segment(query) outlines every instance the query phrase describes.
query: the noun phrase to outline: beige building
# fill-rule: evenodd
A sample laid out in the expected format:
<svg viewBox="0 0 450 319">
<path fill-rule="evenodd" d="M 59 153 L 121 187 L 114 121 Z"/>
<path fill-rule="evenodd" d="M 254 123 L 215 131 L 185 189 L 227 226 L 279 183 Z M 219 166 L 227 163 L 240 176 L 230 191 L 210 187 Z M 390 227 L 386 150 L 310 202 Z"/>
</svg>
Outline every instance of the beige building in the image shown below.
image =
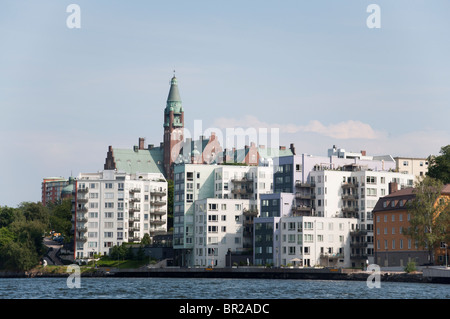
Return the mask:
<svg viewBox="0 0 450 319">
<path fill-rule="evenodd" d="M 428 171 L 428 159 L 426 158 L 419 158 L 399 157 L 394 157 L 394 158 L 398 172 L 404 173 L 407 174 L 411 174 L 415 176 L 415 178 L 419 177 L 421 178 L 425 177 L 425 176 Z"/>
</svg>

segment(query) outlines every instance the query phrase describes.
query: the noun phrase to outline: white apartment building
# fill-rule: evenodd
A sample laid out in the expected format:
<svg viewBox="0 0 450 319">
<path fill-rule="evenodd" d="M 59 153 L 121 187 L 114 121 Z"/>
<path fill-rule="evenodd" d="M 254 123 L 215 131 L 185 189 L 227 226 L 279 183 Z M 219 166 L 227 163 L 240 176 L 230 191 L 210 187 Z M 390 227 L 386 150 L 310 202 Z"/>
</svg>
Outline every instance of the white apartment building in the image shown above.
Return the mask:
<svg viewBox="0 0 450 319">
<path fill-rule="evenodd" d="M 313 215 L 316 216 L 329 218 L 333 217 L 356 218 L 358 222 L 357 228 L 359 232 L 355 232 L 352 240 L 354 243 L 352 257 L 354 266 L 358 267 L 364 265 L 366 259 L 373 264 L 373 255 L 374 251 L 373 242 L 373 218 L 372 211 L 380 197 L 387 196 L 390 192 L 390 187 L 395 188 L 391 191 L 413 186 L 414 179 L 414 175 L 395 172 L 369 170 L 359 166 L 351 165 L 338 170 L 322 169 L 324 170 L 315 170 L 310 173 L 310 181 L 314 186 L 311 194 L 314 206 Z"/>
<path fill-rule="evenodd" d="M 174 166 L 174 227 L 173 240 L 175 252 L 175 263 L 184 266 L 186 265 L 191 266 L 195 264 L 194 255 L 192 251 L 194 248 L 194 222 L 195 214 L 194 203 L 198 200 L 210 198 L 214 198 L 226 200 L 254 200 L 255 212 L 259 213 L 259 196 L 262 194 L 271 193 L 273 186 L 273 166 L 222 165 L 192 164 L 179 164 Z"/>
<path fill-rule="evenodd" d="M 279 239 L 274 241 L 275 256 L 274 266 L 287 265 L 310 267 L 316 266 L 331 267 L 351 267 L 351 244 L 350 235 L 352 230 L 356 229 L 357 220 L 354 218 L 333 218 L 306 216 L 291 216 L 280 218 L 278 223 L 279 231 Z M 261 248 L 255 247 L 255 251 Z"/>
<path fill-rule="evenodd" d="M 90 257 L 94 254 L 108 254 L 113 245 L 120 245 L 124 242 L 140 242 L 145 233 L 152 237 L 157 234 L 167 232 L 167 182 L 161 173 L 128 174 L 111 170 L 105 170 L 97 173 L 80 173 L 76 181 L 76 196 L 74 200 L 73 217 L 73 225 L 75 236 L 75 251 L 73 256 L 77 259 Z"/>
<path fill-rule="evenodd" d="M 257 216 L 257 204 L 255 200 L 245 199 L 228 199 L 208 198 L 195 201 L 195 236 L 193 254 L 195 266 L 210 267 L 225 267 L 226 263 L 226 256 L 228 252 L 241 252 L 252 246 L 253 237 L 248 227 L 253 228 L 251 217 Z"/>
</svg>

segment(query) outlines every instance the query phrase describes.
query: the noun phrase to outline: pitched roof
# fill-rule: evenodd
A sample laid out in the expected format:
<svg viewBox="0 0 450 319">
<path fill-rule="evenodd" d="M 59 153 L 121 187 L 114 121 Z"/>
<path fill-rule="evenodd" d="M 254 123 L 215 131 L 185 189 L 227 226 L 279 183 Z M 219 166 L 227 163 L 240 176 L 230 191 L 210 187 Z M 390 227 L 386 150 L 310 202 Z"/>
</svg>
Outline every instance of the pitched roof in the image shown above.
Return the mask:
<svg viewBox="0 0 450 319">
<path fill-rule="evenodd" d="M 125 172 L 129 174 L 142 173 L 164 173 L 163 162 L 163 149 L 159 147 L 157 147 L 150 149 L 121 149 L 113 148 L 114 158 L 117 170 Z"/>
</svg>

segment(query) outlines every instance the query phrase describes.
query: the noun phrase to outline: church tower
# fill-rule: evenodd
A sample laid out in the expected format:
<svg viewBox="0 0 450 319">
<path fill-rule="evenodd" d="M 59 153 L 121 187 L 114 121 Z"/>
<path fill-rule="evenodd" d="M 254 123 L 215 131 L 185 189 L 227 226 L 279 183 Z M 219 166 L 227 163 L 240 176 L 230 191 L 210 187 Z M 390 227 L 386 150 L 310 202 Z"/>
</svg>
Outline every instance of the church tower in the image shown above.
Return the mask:
<svg viewBox="0 0 450 319">
<path fill-rule="evenodd" d="M 174 74 L 171 80 L 171 85 L 164 112 L 164 137 L 163 141 L 164 149 L 164 169 L 166 178 L 173 179 L 173 168 L 172 166 L 179 154 L 182 146 L 183 140 L 184 118 L 184 113 L 178 88 L 177 79 Z"/>
</svg>

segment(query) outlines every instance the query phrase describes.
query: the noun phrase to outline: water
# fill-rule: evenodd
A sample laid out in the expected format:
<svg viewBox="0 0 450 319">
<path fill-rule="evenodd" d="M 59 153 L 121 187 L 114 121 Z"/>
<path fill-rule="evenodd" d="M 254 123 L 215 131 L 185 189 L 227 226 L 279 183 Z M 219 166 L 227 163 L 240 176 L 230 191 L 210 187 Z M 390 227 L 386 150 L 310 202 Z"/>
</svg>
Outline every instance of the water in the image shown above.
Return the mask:
<svg viewBox="0 0 450 319">
<path fill-rule="evenodd" d="M 296 280 L 254 279 L 203 279 L 181 278 L 86 278 L 82 277 L 80 282 L 81 288 L 68 288 L 66 278 L 0 278 L 0 299 L 450 299 L 450 285 L 437 284 L 381 282 L 381 288 L 368 288 L 365 281 Z"/>
</svg>

